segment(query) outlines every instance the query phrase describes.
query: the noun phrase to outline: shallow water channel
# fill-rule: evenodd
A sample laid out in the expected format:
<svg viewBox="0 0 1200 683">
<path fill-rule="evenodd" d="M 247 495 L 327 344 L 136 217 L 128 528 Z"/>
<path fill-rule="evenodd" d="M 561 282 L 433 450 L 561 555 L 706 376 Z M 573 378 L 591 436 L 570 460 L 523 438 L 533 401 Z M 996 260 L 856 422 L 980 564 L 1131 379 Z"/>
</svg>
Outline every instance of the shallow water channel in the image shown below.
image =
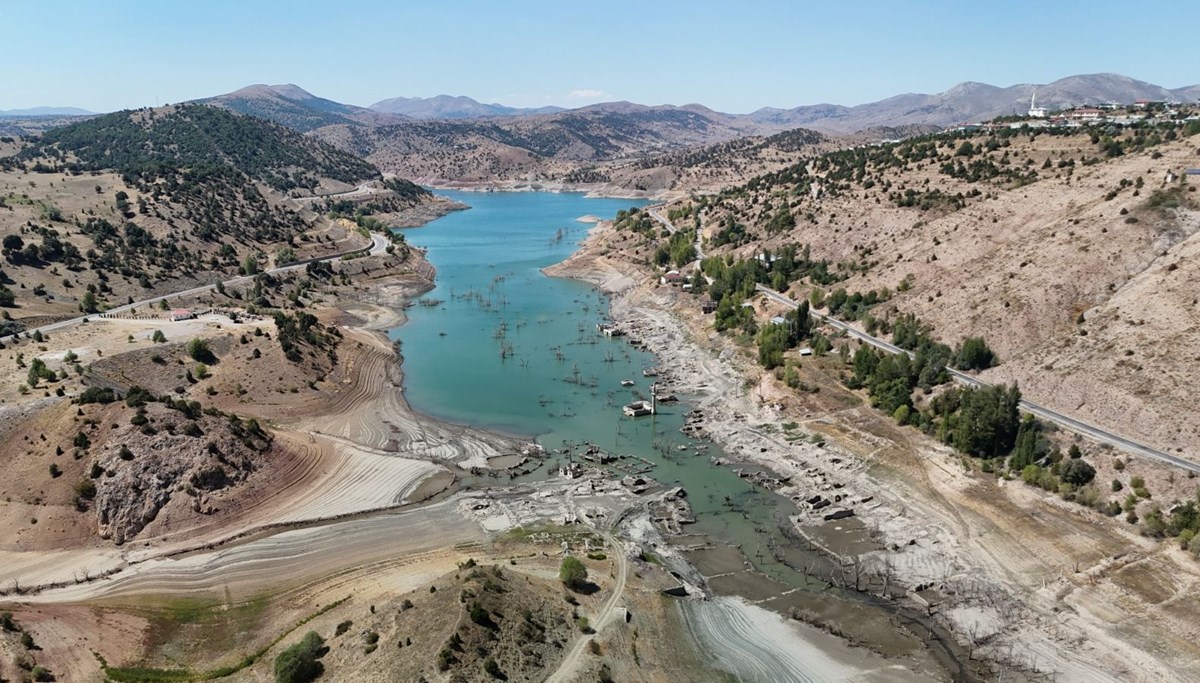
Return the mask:
<svg viewBox="0 0 1200 683">
<path fill-rule="evenodd" d="M 587 214 L 611 219 L 620 209 L 645 203 L 630 200 L 590 199 L 579 194 L 441 192 L 472 207 L 403 233 L 411 244 L 428 249 L 427 259 L 437 268 L 436 287 L 420 297 L 408 311 L 409 321 L 391 333 L 403 352 L 405 396 L 414 409 L 451 422 L 533 437 L 549 451 L 591 442 L 608 452 L 634 455 L 656 463 L 649 475 L 663 484 L 685 487 L 697 521 L 686 531 L 706 536 L 720 546 L 738 546 L 755 568 L 787 587 L 824 588 L 787 565 L 801 566 L 813 556 L 782 536 L 779 523 L 796 509 L 789 499 L 758 489 L 726 467 L 712 465 L 709 457 L 722 454 L 715 445 L 694 443 L 678 431 L 689 408 L 686 395 L 679 403 L 660 405 L 658 415 L 633 419 L 622 415 L 621 405 L 648 396 L 654 377 L 643 377 L 643 369 L 656 365 L 653 354 L 633 348 L 626 339 L 599 335 L 596 325 L 609 319 L 606 296 L 587 283 L 544 276 L 539 269 L 566 259 L 578 246 L 591 226 L 575 220 Z M 525 477 L 545 478 L 553 463 Z M 787 563 L 775 560 L 777 550 L 787 558 Z"/>
</svg>

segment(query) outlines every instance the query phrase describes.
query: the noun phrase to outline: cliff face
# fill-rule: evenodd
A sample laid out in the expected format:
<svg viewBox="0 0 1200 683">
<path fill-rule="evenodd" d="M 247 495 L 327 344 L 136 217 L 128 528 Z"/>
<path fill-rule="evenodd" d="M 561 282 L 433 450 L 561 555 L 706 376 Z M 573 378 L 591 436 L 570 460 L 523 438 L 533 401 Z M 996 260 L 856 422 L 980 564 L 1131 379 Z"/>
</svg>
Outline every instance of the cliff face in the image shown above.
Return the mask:
<svg viewBox="0 0 1200 683">
<path fill-rule="evenodd" d="M 109 433 L 96 461 L 102 472 L 96 479 L 95 513 L 100 536 L 120 545 L 133 538 L 158 517 L 161 510 L 173 502 L 185 506 L 193 512 L 206 515 L 215 513 L 221 504 L 222 492 L 241 483 L 254 473 L 270 447 L 270 436 L 253 424 L 222 416 L 198 415 L 193 419 L 186 414 L 160 405 L 150 405 L 146 411 L 132 413 L 147 420 L 141 427 L 128 423 Z"/>
</svg>

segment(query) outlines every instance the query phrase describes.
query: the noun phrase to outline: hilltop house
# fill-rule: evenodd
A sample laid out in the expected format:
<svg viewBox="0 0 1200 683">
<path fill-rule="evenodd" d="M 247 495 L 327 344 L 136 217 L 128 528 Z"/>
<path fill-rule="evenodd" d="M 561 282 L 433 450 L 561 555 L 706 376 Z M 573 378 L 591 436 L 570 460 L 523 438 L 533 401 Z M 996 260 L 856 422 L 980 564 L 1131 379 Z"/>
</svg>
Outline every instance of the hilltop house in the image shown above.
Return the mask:
<svg viewBox="0 0 1200 683">
<path fill-rule="evenodd" d="M 1065 117 L 1072 120 L 1084 122 L 1097 121 L 1101 119 L 1103 115 L 1103 111 L 1097 108 L 1085 107 L 1080 107 L 1064 113 Z"/>
</svg>

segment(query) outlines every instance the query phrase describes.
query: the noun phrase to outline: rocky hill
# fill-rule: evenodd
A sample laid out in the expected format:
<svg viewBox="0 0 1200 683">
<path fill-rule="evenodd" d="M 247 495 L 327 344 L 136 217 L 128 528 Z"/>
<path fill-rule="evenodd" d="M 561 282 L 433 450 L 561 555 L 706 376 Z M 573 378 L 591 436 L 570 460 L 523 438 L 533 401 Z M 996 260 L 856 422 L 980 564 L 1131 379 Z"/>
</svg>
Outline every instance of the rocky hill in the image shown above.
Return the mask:
<svg viewBox="0 0 1200 683">
<path fill-rule="evenodd" d="M 835 140 L 811 130 L 798 128 L 768 136 L 746 136 L 723 142 L 654 154 L 631 160 L 621 159 L 605 163 L 583 165 L 549 178 L 573 187 L 613 194 L 655 194 L 689 192 L 715 192 L 739 183 L 748 177 L 775 170 L 795 163 L 804 157 L 845 146 L 848 140 Z"/>
<path fill-rule="evenodd" d="M 348 123 L 371 123 L 392 121 L 397 117 L 375 112 L 366 108 L 340 103 L 316 96 L 293 84 L 273 85 L 255 84 L 230 93 L 198 100 L 199 104 L 213 105 L 258 118 L 276 122 L 300 132 L 306 132 L 323 126 Z"/>
<path fill-rule="evenodd" d="M 375 126 L 340 124 L 314 130 L 310 135 L 361 155 L 384 170 L 429 183 L 483 183 L 525 178 L 547 179 L 550 175 L 586 164 L 731 140 L 757 130 L 753 125 L 746 125 L 701 107 L 650 107 L 627 103 L 614 103 L 543 115 L 485 119 L 425 120 Z"/>
</svg>

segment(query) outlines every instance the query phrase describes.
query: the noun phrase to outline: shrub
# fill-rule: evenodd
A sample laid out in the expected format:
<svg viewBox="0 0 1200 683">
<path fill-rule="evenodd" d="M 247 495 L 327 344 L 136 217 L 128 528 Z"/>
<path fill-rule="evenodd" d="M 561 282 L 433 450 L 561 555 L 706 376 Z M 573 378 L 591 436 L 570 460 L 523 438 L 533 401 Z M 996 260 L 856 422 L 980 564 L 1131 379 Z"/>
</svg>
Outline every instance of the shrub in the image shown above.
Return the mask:
<svg viewBox="0 0 1200 683">
<path fill-rule="evenodd" d="M 316 679 L 323 673 L 323 665 L 317 660 L 325 654 L 324 640 L 315 631 L 309 631 L 300 642 L 286 649 L 276 657 L 274 665 L 275 679 L 277 683 L 307 683 Z"/>
<path fill-rule="evenodd" d="M 573 556 L 568 556 L 563 559 L 560 569 L 559 577 L 563 584 L 569 588 L 576 590 L 581 588 L 586 585 L 588 577 L 588 573 L 586 568 L 578 558 Z"/>
<path fill-rule="evenodd" d="M 492 624 L 488 610 L 483 607 L 480 603 L 475 602 L 470 606 L 469 615 L 471 620 L 475 623 L 482 626 L 488 627 Z"/>
<path fill-rule="evenodd" d="M 89 479 L 83 479 L 76 484 L 74 488 L 75 494 L 80 498 L 86 500 L 91 500 L 95 498 L 97 492 L 96 485 Z"/>
<path fill-rule="evenodd" d="M 498 664 L 490 655 L 483 663 L 483 670 L 493 678 L 502 679 L 505 677 L 504 676 Z"/>
<path fill-rule="evenodd" d="M 216 363 L 216 358 L 212 352 L 207 341 L 203 339 L 193 338 L 186 343 L 186 353 L 194 360 L 203 363 Z"/>
<path fill-rule="evenodd" d="M 1082 486 L 1092 481 L 1095 475 L 1095 469 L 1085 461 L 1081 459 L 1073 459 L 1067 461 L 1063 466 L 1061 472 L 1061 477 L 1064 482 L 1077 486 Z"/>
<path fill-rule="evenodd" d="M 80 394 L 76 402 L 82 405 L 94 403 L 107 404 L 115 401 L 116 397 L 111 389 L 99 387 L 89 387 Z"/>
</svg>

